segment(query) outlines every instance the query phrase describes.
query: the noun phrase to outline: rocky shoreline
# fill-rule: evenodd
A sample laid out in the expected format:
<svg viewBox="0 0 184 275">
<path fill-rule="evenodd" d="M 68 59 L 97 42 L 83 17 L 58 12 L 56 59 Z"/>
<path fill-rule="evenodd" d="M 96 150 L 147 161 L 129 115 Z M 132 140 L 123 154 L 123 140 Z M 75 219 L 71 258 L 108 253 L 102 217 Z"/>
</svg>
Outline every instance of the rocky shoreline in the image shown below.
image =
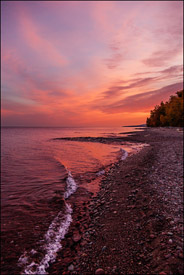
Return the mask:
<svg viewBox="0 0 184 275">
<path fill-rule="evenodd" d="M 80 196 L 80 203 L 76 202 L 74 193 L 70 202 L 74 210 L 73 215 L 73 222 L 68 233 L 62 243 L 63 248 L 58 254 L 57 260 L 48 270 L 49 274 L 163 274 L 183 274 L 183 167 L 182 163 L 183 159 L 183 142 L 182 144 L 183 132 L 173 128 L 148 128 L 143 131 L 135 133 L 131 135 L 119 138 L 81 138 L 81 141 L 89 141 L 109 143 L 114 143 L 124 141 L 150 144 L 136 154 L 129 156 L 126 160 L 118 162 L 111 166 L 101 180 L 100 190 L 94 198 L 91 193 L 82 188 L 77 191 Z"/>
</svg>

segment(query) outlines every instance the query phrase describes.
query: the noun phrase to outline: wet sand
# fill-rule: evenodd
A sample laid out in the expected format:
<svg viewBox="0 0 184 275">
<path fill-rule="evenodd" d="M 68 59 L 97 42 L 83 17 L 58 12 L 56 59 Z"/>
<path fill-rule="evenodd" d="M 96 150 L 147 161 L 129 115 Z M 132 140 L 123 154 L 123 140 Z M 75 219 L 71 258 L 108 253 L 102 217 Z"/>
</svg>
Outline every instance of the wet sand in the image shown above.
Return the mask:
<svg viewBox="0 0 184 275">
<path fill-rule="evenodd" d="M 48 270 L 49 274 L 163 274 L 183 274 L 183 163 L 183 132 L 176 129 L 178 128 L 149 128 L 125 137 L 117 138 L 81 138 L 81 141 L 90 141 L 108 143 L 133 142 L 150 144 L 136 154 L 131 155 L 123 161 L 120 161 L 109 168 L 101 179 L 100 190 L 95 196 L 90 192 L 85 189 L 81 188 L 73 195 L 70 202 L 74 211 L 72 216 L 74 221 L 71 225 L 68 233 L 62 243 L 63 248 L 58 254 L 57 260 Z M 75 200 L 75 196 L 80 199 Z"/>
</svg>

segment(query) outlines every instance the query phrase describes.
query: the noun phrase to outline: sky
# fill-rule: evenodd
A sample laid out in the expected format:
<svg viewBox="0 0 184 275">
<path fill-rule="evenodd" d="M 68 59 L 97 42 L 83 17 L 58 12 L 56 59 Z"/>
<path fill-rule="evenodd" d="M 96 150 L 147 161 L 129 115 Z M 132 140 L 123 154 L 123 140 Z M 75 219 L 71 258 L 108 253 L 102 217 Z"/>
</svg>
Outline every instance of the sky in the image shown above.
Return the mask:
<svg viewBox="0 0 184 275">
<path fill-rule="evenodd" d="M 77 127 L 118 126 L 145 123 L 151 109 L 162 101 L 167 101 L 170 96 L 183 88 L 183 1 L 30 1 L 1 1 L 1 120 L 2 126 L 55 127 Z"/>
</svg>

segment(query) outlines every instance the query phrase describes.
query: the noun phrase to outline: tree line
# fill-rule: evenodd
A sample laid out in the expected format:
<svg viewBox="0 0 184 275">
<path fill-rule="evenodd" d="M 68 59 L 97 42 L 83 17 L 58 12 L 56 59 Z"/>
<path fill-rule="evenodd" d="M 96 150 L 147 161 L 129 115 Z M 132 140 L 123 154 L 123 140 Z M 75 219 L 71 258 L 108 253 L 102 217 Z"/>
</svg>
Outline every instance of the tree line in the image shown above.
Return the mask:
<svg viewBox="0 0 184 275">
<path fill-rule="evenodd" d="M 170 100 L 164 103 L 163 104 L 163 100 L 160 105 L 156 105 L 154 109 L 150 111 L 150 117 L 148 118 L 147 119 L 146 123 L 148 127 L 158 127 L 171 126 L 182 127 L 184 126 L 183 121 L 183 90 L 176 92 L 176 96 L 170 96 Z"/>
</svg>

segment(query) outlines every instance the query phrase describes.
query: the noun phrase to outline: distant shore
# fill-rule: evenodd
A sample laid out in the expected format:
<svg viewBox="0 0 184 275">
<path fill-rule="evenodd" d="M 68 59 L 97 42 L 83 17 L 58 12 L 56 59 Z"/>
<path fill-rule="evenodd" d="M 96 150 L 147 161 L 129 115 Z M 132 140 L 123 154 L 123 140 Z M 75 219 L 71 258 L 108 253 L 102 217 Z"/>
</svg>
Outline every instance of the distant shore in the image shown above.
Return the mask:
<svg viewBox="0 0 184 275">
<path fill-rule="evenodd" d="M 82 205 L 78 205 L 74 198 L 72 202 L 74 211 L 73 216 L 73 222 L 68 233 L 63 241 L 63 248 L 58 254 L 57 260 L 48 270 L 50 274 L 59 274 L 60 271 L 64 274 L 162 274 L 183 274 L 183 242 L 182 238 L 183 226 L 183 199 L 182 195 L 183 187 L 183 174 L 182 155 L 183 141 L 182 143 L 183 132 L 177 128 L 147 128 L 142 131 L 133 133 L 131 135 L 118 138 L 81 138 L 81 141 L 93 141 L 107 143 L 114 143 L 122 141 L 142 143 L 150 144 L 136 154 L 130 156 L 124 160 L 112 165 L 108 171 L 102 178 L 100 190 L 97 195 L 90 200 L 92 194 L 86 193 L 83 189 L 79 190 L 83 199 Z"/>
</svg>

